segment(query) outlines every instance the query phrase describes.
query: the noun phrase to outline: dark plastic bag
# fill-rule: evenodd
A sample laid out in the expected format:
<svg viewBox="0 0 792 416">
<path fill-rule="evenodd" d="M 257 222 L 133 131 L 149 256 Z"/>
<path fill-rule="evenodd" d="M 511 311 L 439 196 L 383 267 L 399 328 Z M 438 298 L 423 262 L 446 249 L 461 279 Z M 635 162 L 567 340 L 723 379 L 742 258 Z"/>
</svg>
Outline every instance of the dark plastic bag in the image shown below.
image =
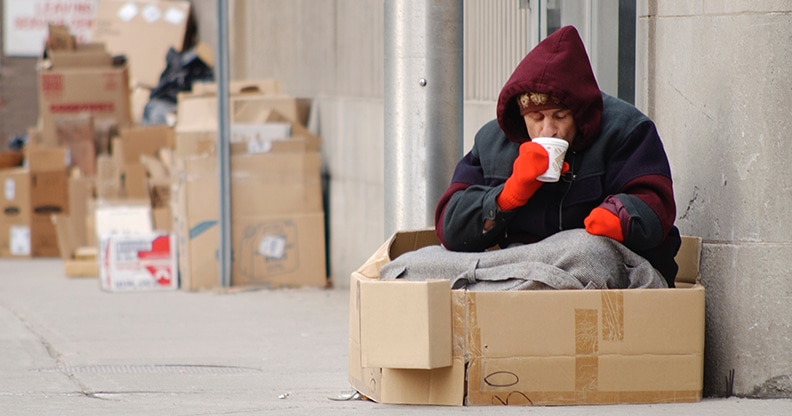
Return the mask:
<svg viewBox="0 0 792 416">
<path fill-rule="evenodd" d="M 193 82 L 210 82 L 214 80 L 214 70 L 204 62 L 193 48 L 180 53 L 170 48 L 166 56 L 167 64 L 166 68 L 161 75 L 159 83 L 150 93 L 149 100 L 145 107 L 141 123 L 143 125 L 151 125 L 166 124 L 167 114 L 175 113 L 178 93 L 192 91 Z"/>
</svg>

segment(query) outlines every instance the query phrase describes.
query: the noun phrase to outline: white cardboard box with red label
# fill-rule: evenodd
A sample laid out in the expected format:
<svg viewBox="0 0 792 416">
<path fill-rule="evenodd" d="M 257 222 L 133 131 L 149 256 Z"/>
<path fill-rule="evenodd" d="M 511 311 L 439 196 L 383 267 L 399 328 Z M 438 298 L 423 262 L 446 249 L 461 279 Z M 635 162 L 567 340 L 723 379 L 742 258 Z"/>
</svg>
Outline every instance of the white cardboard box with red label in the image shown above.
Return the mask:
<svg viewBox="0 0 792 416">
<path fill-rule="evenodd" d="M 152 232 L 150 233 L 105 235 L 100 240 L 99 260 L 101 285 L 104 290 L 112 292 L 150 290 L 178 290 L 178 273 L 175 240 L 170 233 Z"/>
</svg>

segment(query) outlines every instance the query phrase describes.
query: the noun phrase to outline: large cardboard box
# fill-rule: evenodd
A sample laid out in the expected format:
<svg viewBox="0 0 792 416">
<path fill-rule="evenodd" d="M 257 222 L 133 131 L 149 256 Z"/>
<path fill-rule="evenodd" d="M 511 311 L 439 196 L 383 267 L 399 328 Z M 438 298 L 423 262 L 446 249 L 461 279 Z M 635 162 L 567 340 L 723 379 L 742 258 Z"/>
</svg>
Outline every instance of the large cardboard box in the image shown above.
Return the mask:
<svg viewBox="0 0 792 416">
<path fill-rule="evenodd" d="M 2 186 L 3 193 L 0 202 L 0 220 L 5 221 L 20 221 L 24 223 L 29 222 L 31 213 L 30 204 L 30 182 L 29 169 L 20 167 L 18 168 L 0 169 L 0 186 Z"/>
<path fill-rule="evenodd" d="M 3 189 L 2 210 L 0 217 L 0 255 L 15 257 L 57 257 L 59 254 L 56 231 L 50 217 L 53 214 L 69 213 L 65 150 L 61 148 L 46 148 L 31 146 L 26 151 L 28 166 L 24 168 L 17 168 L 0 170 L 0 182 Z"/>
<path fill-rule="evenodd" d="M 93 42 L 104 43 L 109 51 L 114 55 L 125 55 L 129 63 L 132 86 L 141 86 L 152 88 L 157 86 L 161 75 L 167 65 L 166 57 L 170 47 L 180 53 L 185 45 L 190 15 L 190 1 L 143 0 L 103 0 L 98 3 L 91 38 Z"/>
<path fill-rule="evenodd" d="M 120 127 L 130 125 L 131 115 L 127 67 L 98 66 L 96 67 L 71 67 L 43 69 L 39 72 L 39 114 L 42 125 L 42 142 L 47 145 L 56 145 L 55 120 L 59 117 L 77 115 L 84 112 L 93 115 L 94 120 L 115 120 Z"/>
<path fill-rule="evenodd" d="M 175 173 L 172 177 L 171 195 L 174 231 L 177 241 L 180 282 L 180 288 L 187 290 L 202 290 L 220 287 L 218 257 L 219 230 L 218 223 L 219 214 L 218 189 L 218 176 L 216 172 L 201 170 L 202 160 L 196 160 L 197 166 L 193 166 L 190 159 L 180 160 Z"/>
<path fill-rule="evenodd" d="M 324 286 L 326 282 L 324 241 L 324 224 L 320 177 L 320 156 L 318 152 L 286 152 L 261 154 L 240 154 L 231 156 L 231 217 L 233 262 L 232 267 L 232 285 L 256 285 L 273 287 L 292 286 Z M 219 218 L 217 157 L 185 157 L 173 178 L 176 182 L 173 190 L 175 225 L 180 247 L 180 266 L 182 273 L 182 288 L 193 290 L 214 288 L 219 285 L 217 259 Z"/>
<path fill-rule="evenodd" d="M 0 169 L 0 184 L 3 192 L 0 201 L 0 257 L 27 257 L 31 256 L 30 235 L 30 227 L 32 211 L 30 204 L 30 177 L 28 169 L 24 168 Z"/>
<path fill-rule="evenodd" d="M 431 280 L 426 282 L 381 282 L 361 285 L 361 300 L 360 327 L 361 345 L 367 345 L 360 358 L 362 368 L 410 368 L 431 369 L 452 366 L 452 324 L 449 309 L 451 302 L 451 293 L 448 280 Z M 416 323 L 413 325 L 381 326 L 382 322 L 398 315 L 403 321 Z M 389 348 L 393 344 L 403 345 L 400 349 Z M 404 308 L 406 304 L 415 306 L 410 308 Z M 373 304 L 371 300 L 376 300 L 377 304 Z"/>
<path fill-rule="evenodd" d="M 326 286 L 324 226 L 324 215 L 322 211 L 250 217 L 232 217 L 232 246 L 234 257 L 232 264 L 232 286 L 262 286 L 271 287 Z"/>
<path fill-rule="evenodd" d="M 397 233 L 352 274 L 350 285 L 350 328 L 349 379 L 354 388 L 371 399 L 383 403 L 464 405 L 544 405 L 691 402 L 702 398 L 705 304 L 704 289 L 698 282 L 701 238 L 685 237 L 677 259 L 680 267 L 676 289 L 591 290 L 479 292 L 450 289 L 448 281 L 439 276 L 446 285 L 444 290 L 436 289 L 437 282 L 386 282 L 378 280 L 380 267 L 401 254 L 437 242 L 433 230 Z M 402 299 L 401 310 L 421 310 L 426 303 L 446 305 L 432 313 L 406 315 L 389 311 L 388 306 L 393 298 Z M 382 343 L 368 331 L 384 331 L 396 327 L 407 333 Z M 450 332 L 452 347 L 432 348 Z M 402 353 L 417 345 L 431 346 L 408 357 Z M 433 328 L 430 332 L 414 328 Z"/>
</svg>

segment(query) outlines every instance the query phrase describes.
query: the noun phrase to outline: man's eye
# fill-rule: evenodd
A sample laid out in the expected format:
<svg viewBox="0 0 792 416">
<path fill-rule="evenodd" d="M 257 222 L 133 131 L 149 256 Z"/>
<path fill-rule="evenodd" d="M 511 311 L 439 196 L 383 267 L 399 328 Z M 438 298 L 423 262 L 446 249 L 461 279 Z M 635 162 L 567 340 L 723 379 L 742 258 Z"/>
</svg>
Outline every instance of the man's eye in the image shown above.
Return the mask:
<svg viewBox="0 0 792 416">
<path fill-rule="evenodd" d="M 563 119 L 567 118 L 570 114 L 569 112 L 561 112 L 555 114 L 555 118 L 560 120 Z"/>
</svg>

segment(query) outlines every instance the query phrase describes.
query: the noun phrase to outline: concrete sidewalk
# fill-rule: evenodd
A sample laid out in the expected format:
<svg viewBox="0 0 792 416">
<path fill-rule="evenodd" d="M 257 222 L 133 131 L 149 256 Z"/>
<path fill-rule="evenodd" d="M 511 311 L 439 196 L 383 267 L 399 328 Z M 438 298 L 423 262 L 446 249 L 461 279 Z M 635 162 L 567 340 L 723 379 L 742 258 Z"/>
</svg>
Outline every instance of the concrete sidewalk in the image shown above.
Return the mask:
<svg viewBox="0 0 792 416">
<path fill-rule="evenodd" d="M 792 400 L 707 399 L 691 404 L 551 407 L 452 407 L 383 405 L 368 401 L 337 401 L 331 399 L 352 391 L 347 381 L 348 292 L 344 289 L 235 290 L 208 292 L 159 292 L 103 293 L 96 278 L 66 278 L 60 259 L 15 260 L 1 259 L 0 270 L 0 415 L 259 415 L 350 415 L 354 414 L 401 415 L 426 414 L 551 415 L 792 415 Z"/>
</svg>

